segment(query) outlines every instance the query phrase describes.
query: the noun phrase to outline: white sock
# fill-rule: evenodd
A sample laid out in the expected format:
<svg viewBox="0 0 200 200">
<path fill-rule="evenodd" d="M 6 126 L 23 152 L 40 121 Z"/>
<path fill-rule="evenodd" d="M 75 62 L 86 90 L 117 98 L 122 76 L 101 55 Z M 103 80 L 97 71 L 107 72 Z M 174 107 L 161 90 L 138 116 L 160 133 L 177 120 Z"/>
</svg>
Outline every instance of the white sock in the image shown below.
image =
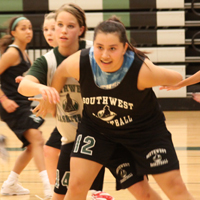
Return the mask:
<svg viewBox="0 0 200 200">
<path fill-rule="evenodd" d="M 7 180 L 6 181 L 8 184 L 12 184 L 18 181 L 19 175 L 20 174 L 18 174 L 13 171 L 11 171 L 9 175 Z"/>
<path fill-rule="evenodd" d="M 44 185 L 49 184 L 50 186 L 50 184 L 47 172 L 48 171 L 44 170 L 39 173 L 39 174 L 42 181 Z"/>
</svg>

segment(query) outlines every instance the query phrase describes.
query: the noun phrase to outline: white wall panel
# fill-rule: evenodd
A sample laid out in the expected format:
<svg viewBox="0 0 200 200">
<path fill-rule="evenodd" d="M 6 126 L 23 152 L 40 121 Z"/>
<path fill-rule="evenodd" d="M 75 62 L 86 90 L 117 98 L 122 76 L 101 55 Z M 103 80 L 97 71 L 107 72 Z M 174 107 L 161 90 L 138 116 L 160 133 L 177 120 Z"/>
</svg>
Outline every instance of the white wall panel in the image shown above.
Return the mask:
<svg viewBox="0 0 200 200">
<path fill-rule="evenodd" d="M 157 0 L 156 2 L 156 6 L 158 9 L 165 8 L 184 8 L 184 0 Z"/>
<path fill-rule="evenodd" d="M 28 55 L 30 59 L 30 60 L 33 64 L 34 58 L 34 54 L 33 50 L 28 50 Z"/>
<path fill-rule="evenodd" d="M 31 62 L 33 63 L 35 60 L 45 54 L 48 50 L 44 49 L 42 50 L 38 49 L 34 49 L 34 50 L 31 49 L 27 51 L 28 54 Z"/>
<path fill-rule="evenodd" d="M 185 60 L 185 47 L 167 47 L 161 48 L 157 47 L 156 52 L 157 50 L 157 58 L 158 58 L 157 62 L 184 62 Z"/>
<path fill-rule="evenodd" d="M 75 0 L 75 4 L 79 5 L 82 9 L 87 10 L 100 10 L 98 9 L 102 10 L 103 8 L 103 0 Z"/>
<path fill-rule="evenodd" d="M 85 37 L 85 39 L 92 41 L 93 41 L 93 39 L 94 31 L 87 31 Z"/>
<path fill-rule="evenodd" d="M 157 14 L 157 24 L 158 28 L 160 26 L 184 26 L 185 24 L 185 12 L 183 11 L 158 11 Z"/>
<path fill-rule="evenodd" d="M 71 3 L 75 3 L 75 0 L 49 0 L 49 10 L 52 11 L 56 10 L 57 9 L 61 7 L 59 6 L 62 6 L 64 4 Z"/>
<path fill-rule="evenodd" d="M 104 0 L 49 0 L 49 10 L 55 10 L 57 9 L 64 4 L 73 3 L 79 5 L 82 9 L 87 10 L 102 10 L 103 8 L 103 3 L 102 1 Z"/>
<path fill-rule="evenodd" d="M 163 90 L 159 90 L 160 86 L 155 86 L 157 87 L 153 87 L 153 89 L 157 97 L 161 98 L 164 97 L 162 98 L 173 97 L 185 97 L 187 96 L 186 87 L 181 88 L 177 90 L 169 90 L 171 91 Z M 184 65 L 166 65 L 168 66 L 164 65 L 166 66 L 159 66 L 162 67 L 173 70 L 179 72 L 182 76 L 184 80 L 185 78 L 185 70 L 186 66 Z"/>
<path fill-rule="evenodd" d="M 169 44 L 169 45 L 173 44 L 177 45 L 175 44 L 185 44 L 185 29 L 171 29 L 173 30 L 165 29 L 166 30 L 160 29 L 162 30 L 157 30 L 157 42 L 158 46 L 160 44 L 165 44 L 163 45 Z"/>
<path fill-rule="evenodd" d="M 150 54 L 148 54 L 148 56 L 152 62 L 185 62 L 185 47 L 155 47 L 151 48 L 137 48 L 143 51 L 150 52 Z"/>
<path fill-rule="evenodd" d="M 86 13 L 86 18 L 87 26 L 92 28 L 98 26 L 96 25 L 103 21 L 103 13 Z"/>
<path fill-rule="evenodd" d="M 147 54 L 149 58 L 152 62 L 157 62 L 158 58 L 157 57 L 157 53 L 156 48 L 138 48 L 139 50 L 150 53 L 148 54 Z"/>
</svg>

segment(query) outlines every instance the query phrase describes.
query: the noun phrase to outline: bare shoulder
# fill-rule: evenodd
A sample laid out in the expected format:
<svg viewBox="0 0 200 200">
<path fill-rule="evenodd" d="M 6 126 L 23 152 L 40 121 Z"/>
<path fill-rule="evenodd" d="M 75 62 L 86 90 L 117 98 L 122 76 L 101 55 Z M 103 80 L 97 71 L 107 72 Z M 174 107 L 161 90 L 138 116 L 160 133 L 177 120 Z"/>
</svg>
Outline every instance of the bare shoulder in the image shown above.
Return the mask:
<svg viewBox="0 0 200 200">
<path fill-rule="evenodd" d="M 142 76 L 148 76 L 151 74 L 151 75 L 157 73 L 158 73 L 163 70 L 163 68 L 156 65 L 147 58 L 146 57 L 143 63 L 141 68 L 140 73 Z M 146 78 L 148 77 L 144 77 Z"/>
<path fill-rule="evenodd" d="M 68 57 L 67 60 L 69 60 L 75 62 L 80 60 L 80 56 L 81 50 L 78 51 Z"/>
<path fill-rule="evenodd" d="M 62 65 L 63 65 L 67 66 L 68 70 L 72 68 L 74 68 L 78 66 L 79 66 L 80 56 L 80 52 L 82 51 L 79 51 L 71 55 L 63 61 Z"/>
<path fill-rule="evenodd" d="M 2 58 L 10 58 L 11 60 L 15 60 L 16 58 L 16 61 L 19 57 L 19 51 L 18 53 L 17 49 L 11 47 L 11 48 L 8 49 L 2 56 Z"/>
<path fill-rule="evenodd" d="M 16 65 L 19 61 L 20 56 L 19 55 L 18 51 L 17 50 L 13 48 L 9 48 L 1 57 L 0 62 L 0 74 L 4 71 L 11 66 L 12 66 Z"/>
<path fill-rule="evenodd" d="M 148 69 L 150 69 L 156 67 L 156 65 L 155 65 L 147 58 L 145 58 L 143 63 L 142 67 L 144 67 Z"/>
<path fill-rule="evenodd" d="M 79 51 L 70 56 L 71 57 L 67 65 L 68 69 L 68 72 L 70 76 L 75 78 L 75 79 L 79 80 L 79 76 L 80 60 L 80 55 L 81 51 Z"/>
</svg>

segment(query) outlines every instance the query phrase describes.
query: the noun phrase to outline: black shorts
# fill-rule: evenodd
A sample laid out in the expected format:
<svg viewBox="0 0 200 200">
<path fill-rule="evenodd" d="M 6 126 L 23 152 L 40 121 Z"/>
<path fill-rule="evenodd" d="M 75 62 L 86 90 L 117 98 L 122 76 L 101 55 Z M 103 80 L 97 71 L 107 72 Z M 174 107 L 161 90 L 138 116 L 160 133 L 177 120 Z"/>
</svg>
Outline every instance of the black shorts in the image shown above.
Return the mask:
<svg viewBox="0 0 200 200">
<path fill-rule="evenodd" d="M 123 146 L 119 145 L 118 146 L 117 150 L 112 156 L 112 161 L 106 166 L 110 171 L 116 179 L 116 190 L 124 189 L 127 188 L 136 183 L 143 180 L 143 176 L 138 176 L 137 177 L 134 163 L 131 161 L 130 157 L 132 156 Z M 59 158 L 57 169 L 56 180 L 54 191 L 55 193 L 60 194 L 66 194 L 70 173 L 70 155 L 73 148 L 74 143 L 70 143 L 61 146 L 61 152 Z M 91 187 L 91 189 L 97 190 L 102 190 L 103 186 L 104 173 L 105 169 L 104 167 L 103 167 L 96 178 Z M 118 157 L 119 155 L 123 155 L 120 159 Z M 125 156 L 124 152 L 126 152 Z"/>
<path fill-rule="evenodd" d="M 105 165 L 110 171 L 115 178 L 116 180 L 116 190 L 125 189 L 129 187 L 138 182 L 142 181 L 144 178 L 144 176 L 142 175 L 140 176 L 135 173 L 137 173 L 136 170 L 134 161 L 133 161 L 131 153 L 122 146 L 123 145 L 118 144 L 116 149 L 110 159 L 109 163 L 106 165 Z"/>
<path fill-rule="evenodd" d="M 65 195 L 67 191 L 67 187 L 69 182 L 70 170 L 70 155 L 73 148 L 74 143 L 70 143 L 61 146 L 61 152 L 59 158 L 57 169 L 56 177 L 56 181 L 54 189 L 54 192 L 58 194 L 62 194 Z M 91 188 L 92 189 L 99 191 L 100 189 L 102 192 L 105 168 L 102 168 L 95 180 Z"/>
<path fill-rule="evenodd" d="M 30 129 L 37 129 L 42 125 L 44 121 L 42 118 L 38 117 L 37 117 L 31 112 L 30 107 L 26 106 L 20 106 L 15 112 L 7 114 L 5 118 L 2 115 L 2 119 L 8 126 L 16 135 L 23 144 L 22 147 L 28 146 L 30 144 L 26 139 L 24 136 L 24 132 Z"/>
<path fill-rule="evenodd" d="M 76 138 L 77 144 L 73 150 L 72 156 L 79 157 L 94 161 L 102 164 L 105 166 L 109 166 L 112 161 L 112 157 L 117 150 L 119 144 L 129 151 L 132 157 L 130 158 L 135 166 L 136 172 L 137 175 L 141 176 L 148 174 L 156 174 L 165 172 L 170 171 L 175 169 L 179 169 L 179 163 L 171 138 L 171 134 L 166 128 L 165 124 L 156 127 L 152 127 L 152 129 L 147 131 L 135 134 L 120 134 L 111 135 L 99 133 L 97 130 L 91 129 L 83 124 L 80 123 L 78 129 Z M 81 153 L 80 150 L 85 143 L 83 141 L 85 140 L 90 141 L 91 147 L 87 146 L 87 152 Z M 127 153 L 125 152 L 122 154 L 116 155 L 119 160 Z"/>
<path fill-rule="evenodd" d="M 61 140 L 62 136 L 61 135 L 57 129 L 56 127 L 55 127 L 49 138 L 46 143 L 47 146 L 49 146 L 59 149 L 61 149 Z"/>
</svg>

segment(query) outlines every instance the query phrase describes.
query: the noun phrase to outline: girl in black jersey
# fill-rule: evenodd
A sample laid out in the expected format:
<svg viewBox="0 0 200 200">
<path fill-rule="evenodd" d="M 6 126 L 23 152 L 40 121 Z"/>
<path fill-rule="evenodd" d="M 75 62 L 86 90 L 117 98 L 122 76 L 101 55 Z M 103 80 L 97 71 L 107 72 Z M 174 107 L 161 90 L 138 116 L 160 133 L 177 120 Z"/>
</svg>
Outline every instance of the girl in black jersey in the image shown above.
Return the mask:
<svg viewBox="0 0 200 200">
<path fill-rule="evenodd" d="M 66 196 L 65 200 L 85 200 L 86 193 L 94 178 L 102 166 L 110 165 L 112 161 L 112 155 L 116 150 L 119 143 L 128 150 L 135 165 L 137 175 L 151 174 L 168 198 L 172 200 L 193 200 L 194 198 L 188 191 L 182 179 L 179 168 L 179 163 L 171 138 L 171 134 L 166 128 L 164 115 L 160 108 L 155 95 L 152 89 L 153 86 L 164 85 L 173 85 L 182 80 L 181 75 L 175 71 L 162 68 L 155 65 L 141 52 L 132 46 L 128 41 L 124 25 L 115 17 L 101 23 L 96 27 L 94 35 L 94 44 L 92 48 L 80 51 L 67 58 L 59 67 L 55 74 L 52 84 L 59 92 L 68 77 L 73 77 L 80 81 L 81 93 L 84 105 L 82 120 L 78 127 L 76 139 L 70 163 L 71 169 L 68 192 Z M 43 94 L 47 95 L 51 102 L 59 101 L 59 96 L 55 89 L 49 87 L 43 90 Z M 119 173 L 122 173 L 124 166 L 118 168 Z M 77 171 L 78 166 L 83 166 L 81 170 Z M 115 157 L 124 156 L 115 154 Z M 126 173 L 123 178 L 127 178 Z"/>
<path fill-rule="evenodd" d="M 69 55 L 76 52 L 79 49 L 85 48 L 88 41 L 80 40 L 78 39 L 84 37 L 86 29 L 85 18 L 84 12 L 77 6 L 73 4 L 64 5 L 56 11 L 57 15 L 56 20 L 56 36 L 58 43 L 58 47 L 35 61 L 27 75 L 19 85 L 19 92 L 22 94 L 27 96 L 40 94 L 46 86 L 44 85 L 51 85 L 48 81 L 50 75 L 49 71 L 55 72 L 54 69 Z M 57 105 L 57 126 L 60 133 L 64 136 L 65 140 L 61 141 L 64 143 L 61 148 L 61 152 L 57 169 L 57 177 L 54 192 L 53 199 L 57 198 L 62 199 L 67 190 L 69 175 L 69 155 L 73 146 L 76 133 L 77 123 L 80 119 L 82 111 L 82 103 L 79 83 L 73 78 L 68 80 L 60 94 L 62 99 L 61 103 Z M 128 152 L 119 159 L 113 155 L 112 163 L 109 163 L 108 168 L 110 169 L 114 176 L 118 177 L 117 182 L 117 189 L 126 188 L 128 187 L 131 192 L 139 199 L 144 200 L 148 199 L 154 200 L 158 200 L 162 199 L 149 187 L 146 177 L 135 175 L 135 168 L 129 161 L 129 154 Z M 124 165 L 125 162 L 125 168 L 120 170 L 126 170 L 127 174 L 131 174 L 128 178 L 124 179 L 118 172 L 116 173 L 117 168 Z M 113 198 L 107 194 L 99 192 L 91 195 L 93 199 L 100 198 L 103 196 L 109 199 Z M 96 179 L 91 189 L 97 189 L 98 184 L 102 186 L 102 180 Z M 121 145 L 115 152 L 118 156 L 122 152 L 126 151 Z M 80 164 L 78 171 L 82 167 Z"/>
<path fill-rule="evenodd" d="M 50 136 L 44 146 L 44 150 L 45 164 L 52 190 L 53 191 L 55 183 L 56 177 L 56 172 L 59 156 L 60 155 L 61 141 L 62 136 L 61 136 L 56 127 L 55 127 L 51 133 Z M 54 48 L 58 46 L 55 36 L 55 12 L 51 12 L 47 14 L 46 13 L 44 17 L 43 28 L 43 34 L 46 41 L 49 45 L 50 46 Z M 19 76 L 15 79 L 17 83 L 21 83 L 20 82 L 24 77 Z"/>
<path fill-rule="evenodd" d="M 31 109 L 30 102 L 27 98 L 21 95 L 17 91 L 18 85 L 15 81 L 16 76 L 23 76 L 29 68 L 31 64 L 27 54 L 26 53 L 26 48 L 27 44 L 31 41 L 33 34 L 31 22 L 25 17 L 16 17 L 11 20 L 9 28 L 9 35 L 4 36 L 10 40 L 10 44 L 5 51 L 2 56 L 0 60 L 1 87 L 0 92 L 0 111 L 1 119 L 3 120 L 22 142 L 25 149 L 17 159 L 13 169 L 7 179 L 3 184 L 1 190 L 1 195 L 15 195 L 30 194 L 29 190 L 24 188 L 18 184 L 18 179 L 19 175 L 33 157 L 38 170 L 41 173 L 39 173 L 44 185 L 45 198 L 51 197 L 51 189 L 45 166 L 43 152 L 43 144 L 44 140 L 41 133 L 38 129 L 43 123 L 45 121 L 43 119 L 34 115 L 30 110 Z"/>
</svg>

